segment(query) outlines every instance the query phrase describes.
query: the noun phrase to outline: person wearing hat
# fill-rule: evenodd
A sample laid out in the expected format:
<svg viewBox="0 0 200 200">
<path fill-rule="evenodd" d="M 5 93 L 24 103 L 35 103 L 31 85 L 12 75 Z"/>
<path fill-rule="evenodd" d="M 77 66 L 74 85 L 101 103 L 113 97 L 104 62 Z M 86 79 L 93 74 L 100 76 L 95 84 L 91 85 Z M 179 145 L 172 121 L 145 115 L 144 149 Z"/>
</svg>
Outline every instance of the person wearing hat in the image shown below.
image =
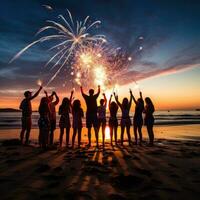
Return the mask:
<svg viewBox="0 0 200 200">
<path fill-rule="evenodd" d="M 31 117 L 32 113 L 32 109 L 31 100 L 32 100 L 39 95 L 40 91 L 42 90 L 42 86 L 41 85 L 37 92 L 33 95 L 32 96 L 32 92 L 28 91 L 25 91 L 24 93 L 24 97 L 25 97 L 22 101 L 19 107 L 22 112 L 22 119 L 21 117 L 22 125 L 22 129 L 20 135 L 20 140 L 23 145 L 24 135 L 26 131 L 26 135 L 25 144 L 28 144 L 29 140 L 30 133 L 31 129 L 32 122 Z"/>
</svg>

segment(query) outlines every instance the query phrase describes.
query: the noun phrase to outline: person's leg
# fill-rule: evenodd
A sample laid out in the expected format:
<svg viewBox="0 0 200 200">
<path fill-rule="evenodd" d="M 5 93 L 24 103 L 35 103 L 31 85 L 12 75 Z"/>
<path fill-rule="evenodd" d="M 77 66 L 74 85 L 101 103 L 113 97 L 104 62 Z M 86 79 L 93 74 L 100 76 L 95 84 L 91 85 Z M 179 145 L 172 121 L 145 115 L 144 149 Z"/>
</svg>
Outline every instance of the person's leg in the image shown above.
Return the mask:
<svg viewBox="0 0 200 200">
<path fill-rule="evenodd" d="M 152 145 L 153 145 L 154 137 L 153 133 L 153 129 L 152 125 L 147 125 L 147 129 L 149 138 L 149 144 Z"/>
<path fill-rule="evenodd" d="M 103 149 L 105 145 L 105 131 L 106 125 L 104 124 L 102 124 L 102 133 L 103 145 Z"/>
<path fill-rule="evenodd" d="M 138 129 L 139 136 L 140 140 L 140 144 L 142 144 L 142 139 L 143 141 L 142 134 L 142 126 L 139 126 Z"/>
<path fill-rule="evenodd" d="M 124 133 L 125 126 L 121 125 L 121 144 L 123 147 L 123 143 Z"/>
<path fill-rule="evenodd" d="M 66 146 L 70 145 L 69 144 L 70 131 L 70 127 L 66 127 Z"/>
<path fill-rule="evenodd" d="M 111 146 L 113 146 L 113 127 L 111 126 L 109 126 L 110 130 L 110 138 Z"/>
<path fill-rule="evenodd" d="M 53 137 L 54 131 L 51 127 L 50 133 L 50 137 L 49 144 L 52 145 L 53 145 Z"/>
<path fill-rule="evenodd" d="M 80 148 L 81 142 L 81 136 L 82 128 L 79 128 L 78 131 L 78 148 Z"/>
<path fill-rule="evenodd" d="M 50 128 L 46 128 L 48 129 L 45 129 L 45 146 L 47 147 L 49 143 L 49 140 Z"/>
<path fill-rule="evenodd" d="M 72 149 L 74 146 L 74 144 L 77 131 L 77 128 L 73 128 L 73 132 L 72 141 Z"/>
<path fill-rule="evenodd" d="M 88 145 L 90 148 L 91 144 L 91 127 L 88 127 Z"/>
<path fill-rule="evenodd" d="M 151 138 L 151 145 L 155 144 L 154 143 L 154 138 L 153 125 L 150 126 Z"/>
<path fill-rule="evenodd" d="M 114 133 L 115 141 L 115 145 L 117 145 L 117 128 L 119 127 L 115 126 L 114 129 Z"/>
<path fill-rule="evenodd" d="M 130 130 L 130 126 L 128 125 L 127 124 L 126 129 L 128 138 L 129 146 L 131 145 L 131 141 Z"/>
<path fill-rule="evenodd" d="M 135 123 L 133 126 L 134 132 L 135 142 L 136 146 L 138 141 L 137 134 L 137 125 Z"/>
<path fill-rule="evenodd" d="M 64 132 L 64 128 L 62 127 L 61 126 L 60 131 L 59 144 L 60 147 L 62 147 L 63 137 Z"/>
<path fill-rule="evenodd" d="M 22 145 L 23 144 L 24 134 L 26 130 L 25 128 L 22 128 L 20 135 L 20 140 Z"/>
<path fill-rule="evenodd" d="M 28 144 L 29 142 L 30 133 L 31 129 L 29 128 L 27 128 L 26 133 L 26 137 L 25 144 Z"/>
<path fill-rule="evenodd" d="M 96 145 L 98 149 L 98 138 L 99 140 L 98 135 L 98 127 L 94 127 L 95 134 L 96 140 Z"/>
<path fill-rule="evenodd" d="M 45 134 L 43 129 L 41 127 L 40 131 L 41 135 L 41 144 L 42 148 L 45 148 L 45 135 L 43 134 Z"/>
</svg>

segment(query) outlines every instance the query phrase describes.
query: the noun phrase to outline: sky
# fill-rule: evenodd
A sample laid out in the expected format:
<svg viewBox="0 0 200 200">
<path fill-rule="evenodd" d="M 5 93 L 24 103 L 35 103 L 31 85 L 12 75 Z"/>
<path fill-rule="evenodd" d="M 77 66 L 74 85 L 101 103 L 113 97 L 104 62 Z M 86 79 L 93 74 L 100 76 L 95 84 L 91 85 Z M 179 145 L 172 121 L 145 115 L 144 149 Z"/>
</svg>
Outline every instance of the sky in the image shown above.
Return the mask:
<svg viewBox="0 0 200 200">
<path fill-rule="evenodd" d="M 57 16 L 60 14 L 66 15 L 66 9 L 69 9 L 75 19 L 82 20 L 89 15 L 93 21 L 98 19 L 102 22 L 97 32 L 105 35 L 109 45 L 116 48 L 120 47 L 132 60 L 127 68 L 120 67 L 117 72 L 113 70 L 113 77 L 116 73 L 115 81 L 119 86 L 118 92 L 120 98 L 129 95 L 129 88 L 133 89 L 133 92 L 137 98 L 139 89 L 143 91 L 144 96 L 150 96 L 153 100 L 157 109 L 194 109 L 200 107 L 200 94 L 199 90 L 200 82 L 200 28 L 199 24 L 200 14 L 200 2 L 197 0 L 179 0 L 175 1 L 159 0 L 142 0 L 138 1 L 130 0 L 70 0 L 66 1 L 58 0 L 51 1 L 47 0 L 8 0 L 1 3 L 0 12 L 0 19 L 1 23 L 0 30 L 0 92 L 1 98 L 0 107 L 10 107 L 17 108 L 25 90 L 29 89 L 35 91 L 37 88 L 37 80 L 42 77 L 46 79 L 52 75 L 52 72 L 48 70 L 44 71 L 43 67 L 51 55 L 47 50 L 48 44 L 39 44 L 34 46 L 27 51 L 19 58 L 10 64 L 9 62 L 15 54 L 31 42 L 37 39 L 36 32 L 46 24 L 47 19 L 58 20 Z M 68 95 L 72 85 L 68 80 L 70 75 L 61 73 L 49 86 L 48 91 L 56 90 L 61 97 Z M 33 103 L 34 109 L 37 109 L 39 97 Z M 77 87 L 75 94 L 77 98 L 81 98 Z M 50 5 L 54 10 L 49 10 L 42 5 Z M 135 88 L 135 81 L 137 81 L 139 88 Z M 67 84 L 63 88 L 63 79 Z"/>
</svg>

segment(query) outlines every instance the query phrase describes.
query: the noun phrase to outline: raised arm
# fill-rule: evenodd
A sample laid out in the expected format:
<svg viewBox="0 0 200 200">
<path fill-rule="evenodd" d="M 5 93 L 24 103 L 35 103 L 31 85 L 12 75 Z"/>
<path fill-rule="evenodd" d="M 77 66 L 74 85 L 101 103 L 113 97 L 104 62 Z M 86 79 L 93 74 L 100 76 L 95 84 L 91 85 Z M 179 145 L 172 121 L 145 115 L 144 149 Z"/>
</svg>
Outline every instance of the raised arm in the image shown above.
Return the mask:
<svg viewBox="0 0 200 200">
<path fill-rule="evenodd" d="M 100 85 L 98 85 L 98 92 L 94 95 L 97 99 L 100 93 Z"/>
<path fill-rule="evenodd" d="M 57 105 L 59 102 L 59 98 L 56 92 L 51 93 L 54 95 L 55 95 L 56 99 L 54 103 L 54 105 Z"/>
<path fill-rule="evenodd" d="M 82 86 L 80 87 L 81 93 L 84 98 L 88 96 L 84 93 L 83 88 Z"/>
<path fill-rule="evenodd" d="M 110 95 L 109 104 L 109 109 L 110 107 L 112 98 L 112 94 Z"/>
<path fill-rule="evenodd" d="M 122 104 L 120 103 L 118 99 L 118 94 L 117 96 L 114 92 L 114 96 L 117 103 L 120 107 L 121 108 L 122 108 Z"/>
<path fill-rule="evenodd" d="M 132 90 L 130 90 L 130 94 L 129 107 L 130 110 L 132 102 L 133 93 L 132 95 Z"/>
<path fill-rule="evenodd" d="M 103 93 L 104 99 L 104 106 L 107 106 L 107 99 L 105 93 Z"/>
<path fill-rule="evenodd" d="M 140 94 L 140 98 L 144 99 L 143 98 L 141 90 L 139 93 Z"/>
<path fill-rule="evenodd" d="M 137 102 L 133 94 L 131 92 L 131 96 L 135 104 L 137 103 Z"/>
<path fill-rule="evenodd" d="M 49 103 L 50 101 L 48 94 L 46 90 L 44 90 L 45 95 L 48 100 Z"/>
<path fill-rule="evenodd" d="M 31 100 L 38 96 L 41 90 L 42 90 L 42 86 L 40 86 L 40 87 L 36 93 L 32 96 L 30 97 L 30 101 Z"/>
<path fill-rule="evenodd" d="M 72 110 L 72 102 L 73 98 L 74 90 L 71 91 L 70 100 L 70 107 Z"/>
<path fill-rule="evenodd" d="M 74 90 L 71 91 L 70 99 L 70 103 L 71 103 L 73 98 Z"/>
</svg>

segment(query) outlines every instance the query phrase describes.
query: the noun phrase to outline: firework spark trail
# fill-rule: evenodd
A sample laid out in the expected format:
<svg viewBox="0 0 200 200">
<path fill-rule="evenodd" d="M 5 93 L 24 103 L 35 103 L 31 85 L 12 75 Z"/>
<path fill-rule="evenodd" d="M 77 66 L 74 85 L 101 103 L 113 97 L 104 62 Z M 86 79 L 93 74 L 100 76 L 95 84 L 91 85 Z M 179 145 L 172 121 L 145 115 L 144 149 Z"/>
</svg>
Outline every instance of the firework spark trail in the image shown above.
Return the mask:
<svg viewBox="0 0 200 200">
<path fill-rule="evenodd" d="M 53 40 L 62 41 L 60 42 L 49 49 L 50 51 L 55 50 L 56 50 L 56 52 L 49 60 L 45 65 L 45 67 L 49 66 L 53 61 L 57 62 L 50 68 L 53 69 L 60 64 L 60 65 L 54 74 L 47 83 L 48 86 L 53 80 L 54 80 L 61 70 L 75 53 L 77 51 L 82 47 L 86 46 L 91 42 L 95 43 L 96 42 L 105 40 L 105 36 L 103 35 L 91 35 L 89 32 L 90 29 L 94 28 L 94 26 L 99 24 L 102 22 L 100 21 L 95 21 L 90 24 L 88 24 L 88 22 L 89 16 L 86 17 L 83 22 L 79 21 L 74 22 L 73 18 L 69 10 L 67 10 L 69 21 L 62 15 L 59 15 L 58 18 L 62 20 L 62 22 L 58 22 L 50 20 L 47 20 L 48 25 L 41 28 L 36 34 L 36 36 L 46 31 L 51 30 L 58 32 L 55 34 L 44 36 L 33 42 L 28 45 L 20 51 L 11 59 L 9 63 L 13 62 L 15 60 L 20 57 L 23 53 L 31 47 L 39 43 L 42 43 L 46 41 Z"/>
</svg>

